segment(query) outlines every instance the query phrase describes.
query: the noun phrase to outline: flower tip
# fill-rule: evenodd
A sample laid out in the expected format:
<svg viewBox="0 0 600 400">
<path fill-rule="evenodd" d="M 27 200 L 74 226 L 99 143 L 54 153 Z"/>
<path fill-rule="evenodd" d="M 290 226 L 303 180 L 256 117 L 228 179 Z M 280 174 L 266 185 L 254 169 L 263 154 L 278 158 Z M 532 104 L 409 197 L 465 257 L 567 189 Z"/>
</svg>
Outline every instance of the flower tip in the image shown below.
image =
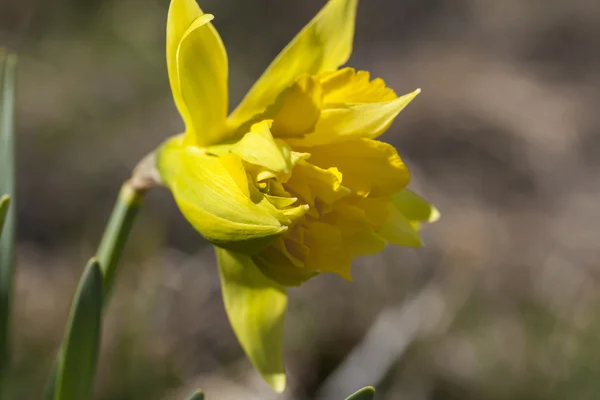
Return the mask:
<svg viewBox="0 0 600 400">
<path fill-rule="evenodd" d="M 353 282 L 353 277 L 352 277 L 350 269 L 346 270 L 336 271 L 336 274 L 342 278 L 349 282 Z"/>
<path fill-rule="evenodd" d="M 427 221 L 427 222 L 431 223 L 435 222 L 439 220 L 441 216 L 441 214 L 437 208 L 433 206 L 431 206 L 431 209 L 429 217 Z"/>
<path fill-rule="evenodd" d="M 280 394 L 284 392 L 286 387 L 286 377 L 285 373 L 276 373 L 272 374 L 263 376 L 265 380 L 268 384 L 276 393 Z"/>
<path fill-rule="evenodd" d="M 421 89 L 419 88 L 417 88 L 413 93 L 415 96 L 421 93 Z"/>
</svg>

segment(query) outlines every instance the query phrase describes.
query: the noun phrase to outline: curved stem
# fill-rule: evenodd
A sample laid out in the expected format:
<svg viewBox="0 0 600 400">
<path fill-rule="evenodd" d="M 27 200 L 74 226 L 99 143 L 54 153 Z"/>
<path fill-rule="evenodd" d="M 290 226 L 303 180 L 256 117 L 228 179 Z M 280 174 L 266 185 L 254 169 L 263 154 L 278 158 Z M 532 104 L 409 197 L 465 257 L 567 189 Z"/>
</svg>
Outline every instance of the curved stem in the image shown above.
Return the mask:
<svg viewBox="0 0 600 400">
<path fill-rule="evenodd" d="M 113 285 L 117 271 L 117 267 L 136 215 L 139 209 L 142 204 L 146 189 L 137 187 L 133 185 L 128 181 L 122 186 L 112 213 L 107 225 L 98 249 L 96 257 L 99 262 L 103 276 L 103 293 L 104 305 Z"/>
</svg>

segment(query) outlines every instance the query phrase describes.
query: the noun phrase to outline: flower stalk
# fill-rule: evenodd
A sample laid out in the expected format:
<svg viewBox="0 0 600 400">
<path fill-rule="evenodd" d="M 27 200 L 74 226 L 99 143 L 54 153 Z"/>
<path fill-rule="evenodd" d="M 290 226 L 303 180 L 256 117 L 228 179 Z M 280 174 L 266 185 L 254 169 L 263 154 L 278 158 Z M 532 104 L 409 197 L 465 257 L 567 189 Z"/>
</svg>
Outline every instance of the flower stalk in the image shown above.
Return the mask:
<svg viewBox="0 0 600 400">
<path fill-rule="evenodd" d="M 98 248 L 96 257 L 101 267 L 101 271 L 103 276 L 103 294 L 104 304 L 114 284 L 118 263 L 121 257 L 125 244 L 130 233 L 135 218 L 139 209 L 142 204 L 147 188 L 145 187 L 133 184 L 133 179 L 124 183 L 120 191 L 115 205 Z"/>
</svg>

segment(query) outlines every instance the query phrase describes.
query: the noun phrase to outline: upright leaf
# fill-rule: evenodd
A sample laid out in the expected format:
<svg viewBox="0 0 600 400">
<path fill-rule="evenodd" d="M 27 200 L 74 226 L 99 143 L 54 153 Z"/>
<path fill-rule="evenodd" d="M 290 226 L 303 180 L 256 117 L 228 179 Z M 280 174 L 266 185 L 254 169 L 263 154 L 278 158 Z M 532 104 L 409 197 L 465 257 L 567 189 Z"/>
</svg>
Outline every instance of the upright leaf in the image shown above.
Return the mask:
<svg viewBox="0 0 600 400">
<path fill-rule="evenodd" d="M 375 394 L 375 389 L 371 386 L 366 386 L 346 398 L 346 400 L 371 400 L 374 398 Z"/>
<path fill-rule="evenodd" d="M 0 49 L 0 194 L 10 196 L 12 205 L 3 219 L 3 232 L 0 238 L 0 380 L 8 366 L 10 357 L 8 349 L 9 341 L 10 300 L 12 291 L 14 260 L 15 232 L 16 227 L 15 216 L 16 212 L 15 193 L 15 167 L 14 144 L 14 117 L 16 66 L 16 56 L 7 54 Z M 1 381 L 0 386 L 4 386 Z"/>
<path fill-rule="evenodd" d="M 7 212 L 9 208 L 10 201 L 10 197 L 6 195 L 0 197 L 0 238 L 1 238 L 4 222 Z"/>
<path fill-rule="evenodd" d="M 98 355 L 101 334 L 102 288 L 103 277 L 98 262 L 93 258 L 88 264 L 81 279 L 71 308 L 67 330 L 60 356 L 56 378 L 54 400 L 84 400 L 90 398 L 92 390 Z"/>
</svg>

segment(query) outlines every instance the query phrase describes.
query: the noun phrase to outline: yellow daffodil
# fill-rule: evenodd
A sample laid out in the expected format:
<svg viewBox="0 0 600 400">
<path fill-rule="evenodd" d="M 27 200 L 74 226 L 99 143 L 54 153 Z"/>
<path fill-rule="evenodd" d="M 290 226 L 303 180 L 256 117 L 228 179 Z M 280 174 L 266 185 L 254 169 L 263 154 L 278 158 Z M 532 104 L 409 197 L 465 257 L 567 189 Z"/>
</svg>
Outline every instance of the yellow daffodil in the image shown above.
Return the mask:
<svg viewBox="0 0 600 400">
<path fill-rule="evenodd" d="M 332 272 L 350 280 L 350 263 L 356 257 L 379 252 L 388 244 L 415 247 L 422 245 L 417 231 L 419 222 L 433 222 L 439 215 L 434 208 L 406 188 L 410 178 L 408 169 L 392 146 L 377 140 L 403 108 L 418 94 L 418 90 L 400 97 L 380 79 L 371 79 L 368 72 L 339 67 L 348 61 L 352 48 L 357 0 L 330 0 L 316 16 L 290 43 L 270 65 L 236 109 L 228 116 L 228 60 L 222 41 L 211 22 L 213 16 L 202 12 L 194 0 L 171 0 L 167 23 L 167 67 L 175 103 L 185 123 L 185 133 L 167 140 L 155 153 L 156 166 L 163 182 L 171 191 L 183 215 L 203 236 L 216 245 L 226 309 L 237 337 L 250 359 L 269 384 L 279 392 L 286 386 L 282 358 L 282 324 L 287 302 L 284 286 L 297 285 L 321 273 Z"/>
</svg>

